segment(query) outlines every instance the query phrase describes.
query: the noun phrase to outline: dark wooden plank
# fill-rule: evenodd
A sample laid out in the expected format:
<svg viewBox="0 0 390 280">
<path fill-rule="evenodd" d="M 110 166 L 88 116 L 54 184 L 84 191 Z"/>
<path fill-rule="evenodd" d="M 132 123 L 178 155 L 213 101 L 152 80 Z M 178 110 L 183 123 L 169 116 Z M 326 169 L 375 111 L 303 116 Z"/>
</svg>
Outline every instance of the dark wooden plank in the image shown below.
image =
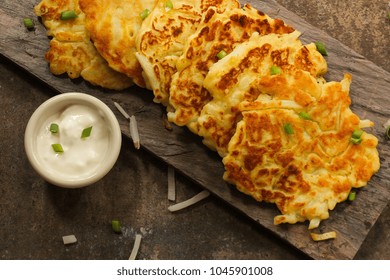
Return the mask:
<svg viewBox="0 0 390 280">
<path fill-rule="evenodd" d="M 329 54 L 328 59 L 329 69 L 328 80 L 341 80 L 344 73 L 349 71 L 353 76 L 351 94 L 353 101 L 353 109 L 361 118 L 369 118 L 377 124 L 371 131 L 381 140 L 378 147 L 381 157 L 381 169 L 373 178 L 367 187 L 361 190 L 355 202 L 339 204 L 331 214 L 331 218 L 321 223 L 320 231 L 336 230 L 339 237 L 335 240 L 318 243 L 312 242 L 307 229 L 307 224 L 273 226 L 273 218 L 278 212 L 274 205 L 260 204 L 242 194 L 222 180 L 223 168 L 220 158 L 213 152 L 204 147 L 199 138 L 192 134 L 185 128 L 173 126 L 173 131 L 166 130 L 162 124 L 161 117 L 165 109 L 152 102 L 152 96 L 150 92 L 136 87 L 120 92 L 107 91 L 90 85 L 81 80 L 71 80 L 66 77 L 56 77 L 51 74 L 43 57 L 48 47 L 48 40 L 44 27 L 37 23 L 35 31 L 27 31 L 22 24 L 23 17 L 36 18 L 31 8 L 39 1 L 30 0 L 21 2 L 10 0 L 3 0 L 0 6 L 0 53 L 45 83 L 59 92 L 79 91 L 94 95 L 104 101 L 116 113 L 124 135 L 129 136 L 127 121 L 113 108 L 113 101 L 117 101 L 129 112 L 137 116 L 143 148 L 174 167 L 179 171 L 265 228 L 315 259 L 349 259 L 353 258 L 373 225 L 388 202 L 390 195 L 390 178 L 389 165 L 390 147 L 384 140 L 382 124 L 390 117 L 389 84 L 389 73 L 378 67 L 325 33 L 315 28 L 273 1 L 246 1 L 272 16 L 281 18 L 303 33 L 302 38 L 304 42 L 320 40 L 326 43 Z"/>
</svg>

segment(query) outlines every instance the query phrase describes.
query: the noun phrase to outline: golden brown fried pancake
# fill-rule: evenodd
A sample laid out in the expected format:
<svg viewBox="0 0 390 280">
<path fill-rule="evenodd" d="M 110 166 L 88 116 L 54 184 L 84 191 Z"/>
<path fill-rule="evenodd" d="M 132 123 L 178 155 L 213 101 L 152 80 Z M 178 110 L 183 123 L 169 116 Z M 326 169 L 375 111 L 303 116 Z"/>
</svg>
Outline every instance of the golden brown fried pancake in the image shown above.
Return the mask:
<svg viewBox="0 0 390 280">
<path fill-rule="evenodd" d="M 107 63 L 99 54 L 91 42 L 85 27 L 85 16 L 80 9 L 78 4 L 78 0 L 42 0 L 34 9 L 36 15 L 41 17 L 44 25 L 47 29 L 47 35 L 53 37 L 50 43 L 50 48 L 45 57 L 49 63 L 51 72 L 56 75 L 67 73 L 70 78 L 77 78 L 80 76 L 92 84 L 101 86 L 105 88 L 121 90 L 132 85 L 132 81 L 126 76 L 109 68 Z M 77 18 L 68 20 L 60 20 L 60 14 L 65 11 L 75 11 Z"/>
<path fill-rule="evenodd" d="M 349 95 L 350 75 L 346 75 L 341 82 L 331 82 L 324 84 L 318 84 L 313 79 L 313 87 L 318 87 L 321 94 L 312 102 L 300 104 L 296 106 L 285 106 L 272 102 L 263 102 L 267 99 L 263 96 L 252 102 L 243 102 L 240 107 L 244 118 L 238 123 L 236 131 L 228 146 L 228 154 L 223 160 L 226 171 L 223 178 L 236 185 L 238 189 L 260 201 L 275 203 L 282 213 L 274 218 L 275 224 L 300 222 L 310 220 L 309 229 L 318 227 L 320 221 L 329 218 L 329 210 L 333 210 L 337 203 L 346 200 L 352 188 L 363 187 L 380 166 L 378 152 L 376 148 L 378 141 L 376 137 L 366 132 L 362 135 L 360 144 L 353 144 L 350 140 L 354 131 L 371 122 L 363 121 L 349 109 L 351 101 Z M 277 97 L 284 91 L 273 91 L 274 83 L 288 78 L 289 72 L 264 80 L 263 87 L 269 89 L 270 100 L 276 99 L 281 100 L 287 97 Z M 301 94 L 299 89 L 294 91 L 294 95 L 290 95 L 287 100 L 293 100 Z M 301 112 L 309 113 L 310 119 L 299 117 Z M 292 126 L 292 130 L 285 129 L 288 124 Z"/>
<path fill-rule="evenodd" d="M 86 14 L 86 26 L 97 50 L 113 69 L 124 74 L 133 79 L 134 83 L 142 87 L 146 87 L 142 75 L 142 69 L 135 56 L 136 49 L 135 44 L 135 40 L 143 20 L 140 15 L 145 9 L 152 10 L 157 0 L 88 0 L 79 0 L 81 9 Z"/>
<path fill-rule="evenodd" d="M 211 93 L 212 100 L 205 105 L 198 120 L 199 128 L 198 134 L 204 137 L 203 141 L 209 148 L 217 150 L 222 157 L 227 153 L 227 146 L 235 130 L 236 123 L 242 118 L 238 106 L 243 101 L 254 101 L 263 90 L 259 83 L 262 78 L 272 75 L 272 67 L 277 67 L 282 71 L 289 71 L 293 69 L 303 69 L 308 73 L 297 72 L 303 77 L 298 84 L 296 79 L 283 81 L 273 84 L 272 91 L 279 91 L 279 98 L 284 93 L 283 99 L 294 100 L 289 97 L 292 90 L 303 92 L 296 101 L 299 104 L 311 102 L 313 94 L 318 95 L 319 93 L 312 89 L 314 79 L 326 73 L 327 67 L 326 62 L 314 44 L 302 45 L 299 39 L 299 31 L 285 34 L 275 34 L 261 35 L 255 32 L 248 41 L 239 45 L 227 56 L 210 67 L 209 71 L 204 80 L 203 86 Z M 291 83 L 298 88 L 290 89 Z"/>
<path fill-rule="evenodd" d="M 169 89 L 172 75 L 176 72 L 176 62 L 178 57 L 182 55 L 184 46 L 189 37 L 195 32 L 203 14 L 211 6 L 215 6 L 221 12 L 228 8 L 228 9 L 241 7 L 237 0 L 176 0 L 170 2 L 166 0 L 159 0 L 150 14 L 143 22 L 137 37 L 137 51 L 136 55 L 143 68 L 143 75 L 148 87 L 152 89 L 155 97 L 154 101 L 168 106 Z"/>
<path fill-rule="evenodd" d="M 205 13 L 196 33 L 190 37 L 185 47 L 184 53 L 177 62 L 177 68 L 178 72 L 174 74 L 171 85 L 169 102 L 173 108 L 173 112 L 168 112 L 168 119 L 178 125 L 187 125 L 193 133 L 198 133 L 197 119 L 204 105 L 211 100 L 211 96 L 207 90 L 203 87 L 203 81 L 211 66 L 218 61 L 217 54 L 222 50 L 229 53 L 239 44 L 248 40 L 254 31 L 262 35 L 273 33 L 281 34 L 293 32 L 293 28 L 285 25 L 283 21 L 269 18 L 268 16 L 246 4 L 243 9 L 239 8 L 226 10 L 224 13 L 218 13 L 216 9 L 212 7 Z"/>
</svg>

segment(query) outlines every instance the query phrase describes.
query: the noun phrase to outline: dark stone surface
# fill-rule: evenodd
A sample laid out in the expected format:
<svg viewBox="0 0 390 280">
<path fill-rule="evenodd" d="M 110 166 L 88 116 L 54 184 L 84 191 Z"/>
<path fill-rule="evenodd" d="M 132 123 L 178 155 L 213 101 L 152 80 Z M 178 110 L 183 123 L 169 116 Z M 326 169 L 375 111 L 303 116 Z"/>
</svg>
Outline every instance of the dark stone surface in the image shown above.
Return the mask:
<svg viewBox="0 0 390 280">
<path fill-rule="evenodd" d="M 390 50 L 389 46 L 390 40 L 389 36 L 390 32 L 390 21 L 387 14 L 390 10 L 390 2 L 387 0 L 376 0 L 372 1 L 366 0 L 342 1 L 332 0 L 276 0 L 277 2 L 307 21 L 316 27 L 320 28 L 334 38 L 340 41 L 387 71 L 390 71 L 390 65 L 389 60 L 390 54 Z"/>
<path fill-rule="evenodd" d="M 0 168 L 0 259 L 127 259 L 131 251 L 135 233 L 141 233 L 143 237 L 138 259 L 301 259 L 307 257 L 286 244 L 219 200 L 212 197 L 186 210 L 173 214 L 166 209 L 171 204 L 167 199 L 167 166 L 144 151 L 135 150 L 129 140 L 125 139 L 119 159 L 114 168 L 102 181 L 83 189 L 69 190 L 49 185 L 36 174 L 28 162 L 23 147 L 24 130 L 32 113 L 41 103 L 55 93 L 7 60 L 1 58 L 0 77 L 0 143 L 1 147 Z M 388 6 L 387 1 L 376 0 L 372 1 L 356 0 L 350 6 L 341 1 L 330 0 L 306 1 L 302 0 L 296 1 L 278 0 L 278 2 L 355 50 L 386 70 L 390 72 L 389 47 L 390 22 L 387 18 Z M 356 259 L 390 259 L 390 207 L 387 206 L 356 256 Z M 177 175 L 177 201 L 184 200 L 202 190 L 183 176 Z M 110 225 L 111 219 L 121 219 L 124 234 L 119 235 L 112 232 Z M 63 246 L 61 236 L 75 234 L 79 242 L 69 246 Z"/>
</svg>

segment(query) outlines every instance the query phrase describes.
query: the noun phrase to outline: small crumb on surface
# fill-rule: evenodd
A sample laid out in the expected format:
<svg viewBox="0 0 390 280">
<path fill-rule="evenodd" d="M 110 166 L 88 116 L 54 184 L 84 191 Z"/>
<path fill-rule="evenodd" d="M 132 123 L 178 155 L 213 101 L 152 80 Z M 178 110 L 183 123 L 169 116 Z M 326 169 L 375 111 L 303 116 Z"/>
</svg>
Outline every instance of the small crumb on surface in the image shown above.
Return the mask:
<svg viewBox="0 0 390 280">
<path fill-rule="evenodd" d="M 62 239 L 63 239 L 63 243 L 66 245 L 76 243 L 77 241 L 77 237 L 76 239 L 75 235 L 66 235 L 68 236 L 63 236 Z"/>
</svg>

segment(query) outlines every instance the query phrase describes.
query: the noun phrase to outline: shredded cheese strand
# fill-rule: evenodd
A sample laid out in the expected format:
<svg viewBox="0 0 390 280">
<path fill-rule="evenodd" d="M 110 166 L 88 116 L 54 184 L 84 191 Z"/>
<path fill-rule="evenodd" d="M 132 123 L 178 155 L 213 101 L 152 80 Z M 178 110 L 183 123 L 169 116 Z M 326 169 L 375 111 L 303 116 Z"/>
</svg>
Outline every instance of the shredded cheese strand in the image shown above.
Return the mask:
<svg viewBox="0 0 390 280">
<path fill-rule="evenodd" d="M 131 253 L 129 257 L 129 260 L 135 260 L 138 253 L 139 248 L 141 243 L 142 235 L 140 234 L 136 234 L 135 239 L 134 245 Z"/>
<path fill-rule="evenodd" d="M 115 107 L 116 107 L 121 114 L 127 119 L 129 120 L 130 118 L 126 111 L 116 102 L 114 102 Z"/>
<path fill-rule="evenodd" d="M 374 125 L 374 123 L 372 121 L 368 120 L 360 120 L 359 126 L 360 128 L 364 128 L 373 127 Z"/>
<path fill-rule="evenodd" d="M 310 221 L 308 229 L 310 230 L 318 227 L 321 221 L 321 219 L 317 218 L 315 218 L 311 220 Z"/>
<path fill-rule="evenodd" d="M 314 241 L 322 241 L 330 239 L 335 239 L 337 235 L 338 234 L 334 231 L 330 231 L 322 234 L 310 233 L 311 236 Z"/>
<path fill-rule="evenodd" d="M 77 237 L 76 239 L 75 235 L 66 235 L 68 236 L 63 236 L 62 239 L 63 239 L 63 243 L 66 245 L 76 243 L 77 241 Z"/>
<path fill-rule="evenodd" d="M 139 136 L 137 123 L 136 119 L 134 115 L 133 114 L 130 118 L 130 134 L 134 144 L 134 146 L 136 149 L 140 149 L 140 138 Z"/>
<path fill-rule="evenodd" d="M 187 200 L 176 204 L 169 207 L 168 208 L 169 211 L 172 212 L 178 211 L 188 207 L 208 197 L 211 194 L 206 190 L 204 190 L 191 198 Z"/>
</svg>

